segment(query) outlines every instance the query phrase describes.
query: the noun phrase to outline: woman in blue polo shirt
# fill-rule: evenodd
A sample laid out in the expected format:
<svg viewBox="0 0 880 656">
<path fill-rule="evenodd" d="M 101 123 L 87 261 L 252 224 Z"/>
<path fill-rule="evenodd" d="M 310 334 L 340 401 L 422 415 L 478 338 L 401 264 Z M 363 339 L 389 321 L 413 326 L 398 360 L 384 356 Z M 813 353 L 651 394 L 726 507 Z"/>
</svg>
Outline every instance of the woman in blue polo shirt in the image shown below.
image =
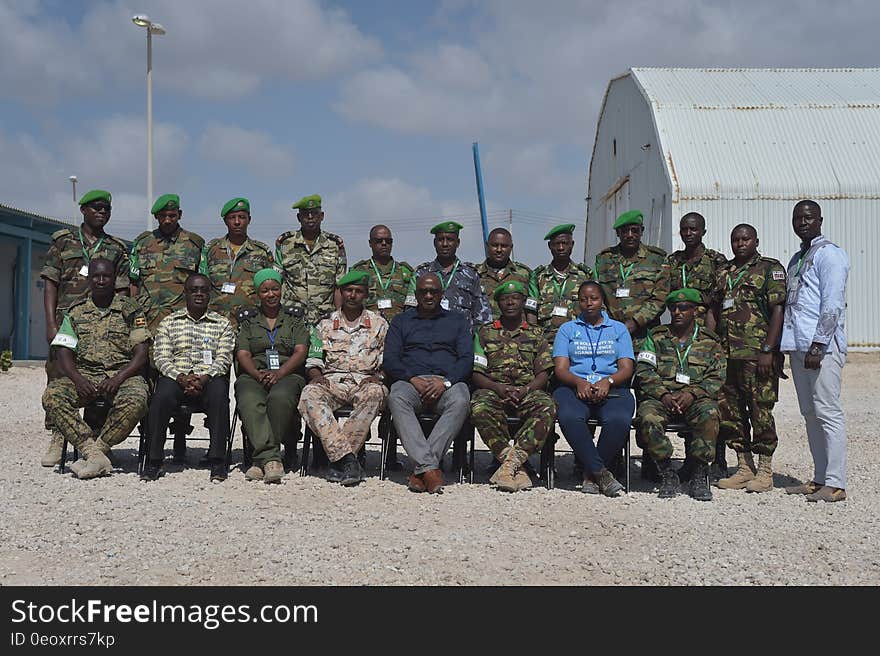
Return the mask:
<svg viewBox="0 0 880 656">
<path fill-rule="evenodd" d="M 555 338 L 553 352 L 556 379 L 560 384 L 553 394 L 558 406 L 558 421 L 565 437 L 585 467 L 584 492 L 602 493 L 608 496 L 618 496 L 623 488 L 607 468 L 607 464 L 615 459 L 628 439 L 635 402 L 629 388 L 634 368 L 634 356 L 631 338 L 625 324 L 609 318 L 604 309 L 604 297 L 600 285 L 592 280 L 580 285 L 578 296 L 581 313 L 577 318 L 562 325 Z M 598 443 L 594 444 L 586 422 L 591 417 L 597 418 L 602 426 Z"/>
</svg>

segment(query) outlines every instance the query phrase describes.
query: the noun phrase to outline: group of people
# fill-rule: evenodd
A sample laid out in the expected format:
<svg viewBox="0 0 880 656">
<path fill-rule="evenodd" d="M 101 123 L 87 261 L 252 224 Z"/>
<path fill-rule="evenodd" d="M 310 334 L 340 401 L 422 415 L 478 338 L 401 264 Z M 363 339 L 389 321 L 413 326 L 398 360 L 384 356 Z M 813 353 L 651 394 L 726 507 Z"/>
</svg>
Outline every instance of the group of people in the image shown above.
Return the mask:
<svg viewBox="0 0 880 656">
<path fill-rule="evenodd" d="M 619 243 L 600 251 L 593 266 L 572 260 L 574 224 L 556 225 L 546 235 L 552 261 L 533 270 L 512 260 L 513 236 L 501 227 L 489 233 L 485 261 L 475 266 L 457 258 L 462 225 L 448 220 L 431 228 L 437 258 L 415 268 L 392 257 L 393 236 L 387 225 L 372 226 L 368 242 L 373 256 L 348 268 L 343 239 L 322 229 L 321 196 L 311 194 L 294 204 L 301 229 L 281 234 L 273 250 L 248 236 L 250 205 L 246 198 L 233 198 L 220 209 L 227 234 L 209 242 L 182 228 L 179 196 L 162 195 L 151 208 L 159 227 L 138 236 L 131 247 L 104 232 L 111 213 L 111 194 L 95 189 L 81 197 L 82 226 L 55 232 L 43 271 L 47 337 L 52 346 L 43 403 L 52 440 L 41 464 L 58 464 L 64 437 L 84 456 L 70 468 L 84 480 L 111 472 L 110 452 L 143 418 L 150 451 L 141 478 L 154 481 L 163 473 L 165 440 L 170 418 L 185 399 L 199 404 L 208 417 L 210 477 L 217 482 L 227 478 L 230 367 L 234 364 L 236 406 L 253 455 L 246 479 L 277 483 L 295 464 L 302 419 L 319 439 L 329 461 L 328 480 L 354 486 L 366 477 L 359 457 L 373 422 L 386 407 L 412 467 L 407 486 L 414 492 L 438 493 L 445 486 L 441 460 L 468 419 L 495 457 L 491 484 L 509 493 L 532 487 L 528 461 L 553 436 L 556 421 L 574 453 L 584 492 L 620 496 L 621 452 L 633 425 L 642 454 L 642 475 L 658 482 L 660 498 L 676 496 L 684 480 L 693 499 L 711 501 L 710 480 L 720 488 L 764 492 L 773 488 L 772 458 L 778 441 L 773 416 L 784 352 L 788 353 L 815 467 L 811 481 L 787 490 L 811 501 L 846 499 L 846 438 L 839 391 L 846 350 L 844 323 L 847 255 L 821 234 L 822 212 L 815 201 L 801 200 L 793 209 L 792 226 L 802 245 L 787 267 L 759 253 L 757 229 L 742 223 L 730 232 L 732 259 L 704 247 L 705 218 L 693 212 L 680 218 L 683 249 L 670 254 L 642 242 L 644 218 L 639 210 L 622 213 L 613 225 Z M 95 435 L 76 410 L 101 397 L 111 408 Z M 686 459 L 676 470 L 667 429 L 671 422 L 685 426 Z M 737 454 L 737 469 L 729 475 L 724 451 L 729 447 Z M 419 418 L 427 413 L 435 418 L 426 436 Z M 174 458 L 183 461 L 186 443 L 174 445 Z M 595 443 L 589 419 L 598 420 L 600 435 Z M 351 408 L 344 422 L 335 416 L 342 407 Z M 666 309 L 671 323 L 660 325 Z"/>
</svg>

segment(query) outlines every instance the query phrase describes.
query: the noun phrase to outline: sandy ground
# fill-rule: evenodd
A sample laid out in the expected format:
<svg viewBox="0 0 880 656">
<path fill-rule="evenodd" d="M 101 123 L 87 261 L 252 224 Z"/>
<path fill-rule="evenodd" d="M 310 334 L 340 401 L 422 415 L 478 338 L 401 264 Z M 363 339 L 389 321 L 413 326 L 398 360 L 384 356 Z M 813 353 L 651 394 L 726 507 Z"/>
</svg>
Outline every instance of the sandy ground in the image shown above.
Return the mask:
<svg viewBox="0 0 880 656">
<path fill-rule="evenodd" d="M 558 458 L 559 487 L 508 495 L 487 486 L 488 453 L 479 452 L 477 484 L 449 485 L 443 495 L 412 494 L 404 487 L 407 471 L 395 472 L 384 482 L 378 479 L 379 445 L 374 439 L 369 447 L 368 470 L 376 476 L 355 488 L 344 488 L 317 477 L 289 474 L 279 487 L 245 481 L 242 471 L 240 434 L 236 437 L 231 476 L 224 484 L 210 484 L 207 470 L 195 467 L 205 442 L 191 442 L 189 469 L 170 466 L 158 483 L 141 483 L 136 475 L 136 437 L 115 448 L 114 475 L 85 482 L 38 465 L 47 440 L 40 401 L 45 379 L 42 367 L 18 366 L 0 377 L 0 480 L 5 507 L 0 519 L 0 585 L 93 584 L 249 585 L 253 584 L 438 585 L 529 584 L 880 584 L 880 496 L 874 477 L 878 470 L 880 356 L 853 353 L 845 370 L 843 397 L 849 430 L 849 500 L 836 504 L 810 504 L 777 488 L 811 476 L 811 463 L 791 381 L 783 381 L 776 416 L 781 441 L 775 461 L 777 489 L 761 495 L 715 489 L 713 503 L 698 503 L 685 495 L 662 501 L 638 478 L 636 461 L 632 464 L 635 486 L 630 494 L 617 500 L 582 494 L 573 486 L 570 452 Z"/>
</svg>

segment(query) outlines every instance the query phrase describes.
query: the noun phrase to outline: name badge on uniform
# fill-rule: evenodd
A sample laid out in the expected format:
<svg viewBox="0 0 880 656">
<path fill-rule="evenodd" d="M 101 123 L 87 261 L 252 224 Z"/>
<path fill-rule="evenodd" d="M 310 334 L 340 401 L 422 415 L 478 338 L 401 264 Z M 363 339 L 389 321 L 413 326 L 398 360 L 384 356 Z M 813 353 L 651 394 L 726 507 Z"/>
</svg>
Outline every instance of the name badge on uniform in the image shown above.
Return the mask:
<svg viewBox="0 0 880 656">
<path fill-rule="evenodd" d="M 615 297 L 620 298 L 630 298 L 630 288 L 617 288 L 615 291 Z"/>
<path fill-rule="evenodd" d="M 675 376 L 675 381 L 682 384 L 686 385 L 690 385 L 690 376 L 686 374 L 681 372 L 677 372 Z"/>
<path fill-rule="evenodd" d="M 213 364 L 213 354 L 212 350 L 208 349 L 202 349 L 202 364 L 209 365 Z"/>
<path fill-rule="evenodd" d="M 415 296 L 411 294 L 410 294 L 405 297 L 405 305 L 410 306 L 416 306 L 417 302 Z"/>
<path fill-rule="evenodd" d="M 276 370 L 280 369 L 280 361 L 279 352 L 274 349 L 266 349 L 265 352 L 268 369 L 272 370 Z"/>
<path fill-rule="evenodd" d="M 382 298 L 378 300 L 378 304 L 377 302 L 378 309 L 390 309 L 392 306 L 392 299 Z"/>
<path fill-rule="evenodd" d="M 525 302 L 525 306 L 527 310 L 537 311 L 538 307 L 538 303 L 536 299 L 532 298 L 528 298 Z"/>
<path fill-rule="evenodd" d="M 441 307 L 445 310 L 449 310 L 450 306 L 449 300 L 444 298 L 445 299 L 442 299 L 440 303 Z"/>
<path fill-rule="evenodd" d="M 222 293 L 232 294 L 235 293 L 236 287 L 236 283 L 232 282 L 223 282 L 221 289 Z"/>
<path fill-rule="evenodd" d="M 568 317 L 568 307 L 564 306 L 555 306 L 552 312 L 552 316 L 564 317 Z"/>
<path fill-rule="evenodd" d="M 89 268 L 87 264 L 86 264 L 81 267 L 79 271 L 79 275 L 86 277 L 88 276 Z"/>
<path fill-rule="evenodd" d="M 735 302 L 733 298 L 725 298 L 723 301 L 722 306 L 722 310 L 726 310 L 734 307 Z"/>
</svg>

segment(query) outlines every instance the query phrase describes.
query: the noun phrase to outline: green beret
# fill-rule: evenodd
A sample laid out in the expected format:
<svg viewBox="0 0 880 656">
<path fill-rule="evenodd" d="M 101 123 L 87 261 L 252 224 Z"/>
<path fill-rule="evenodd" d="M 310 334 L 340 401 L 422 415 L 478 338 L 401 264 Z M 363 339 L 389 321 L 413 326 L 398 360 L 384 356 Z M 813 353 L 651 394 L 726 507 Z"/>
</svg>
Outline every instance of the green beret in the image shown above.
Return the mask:
<svg viewBox="0 0 880 656">
<path fill-rule="evenodd" d="M 155 215 L 159 212 L 166 209 L 179 209 L 180 205 L 180 200 L 178 195 L 174 194 L 165 194 L 157 198 L 151 209 L 151 214 Z"/>
<path fill-rule="evenodd" d="M 576 227 L 575 224 L 562 224 L 554 227 L 545 235 L 544 239 L 549 240 L 557 235 L 566 233 L 569 234 L 573 233 Z"/>
<path fill-rule="evenodd" d="M 637 225 L 643 225 L 643 215 L 641 211 L 637 210 L 630 210 L 619 215 L 613 225 L 613 229 L 616 230 L 621 227 L 632 224 Z"/>
<path fill-rule="evenodd" d="M 222 207 L 220 215 L 223 219 L 230 211 L 245 211 L 250 212 L 250 206 L 247 198 L 239 197 L 230 200 Z"/>
<path fill-rule="evenodd" d="M 369 287 L 369 276 L 368 272 L 352 270 L 347 273 L 338 279 L 337 283 L 337 287 L 341 288 L 344 286 L 354 284 L 361 285 L 365 287 Z"/>
<path fill-rule="evenodd" d="M 494 291 L 493 296 L 496 301 L 503 295 L 517 293 L 526 296 L 526 291 L 522 283 L 517 281 L 509 281 L 511 282 L 506 282 L 498 286 Z"/>
<path fill-rule="evenodd" d="M 446 221 L 441 223 L 440 223 L 431 228 L 430 233 L 435 234 L 443 232 L 446 233 L 453 233 L 457 234 L 464 226 L 454 221 Z"/>
<path fill-rule="evenodd" d="M 275 269 L 270 267 L 259 270 L 254 276 L 254 287 L 258 290 L 261 284 L 267 280 L 274 280 L 281 284 L 282 284 L 282 275 Z"/>
<path fill-rule="evenodd" d="M 700 294 L 698 290 L 690 288 L 682 288 L 669 293 L 666 298 L 666 306 L 679 302 L 689 302 L 695 304 L 700 304 L 701 300 Z"/>
<path fill-rule="evenodd" d="M 86 192 L 79 201 L 79 206 L 85 205 L 96 200 L 106 200 L 108 203 L 111 202 L 111 196 L 110 192 L 104 190 L 97 189 Z"/>
<path fill-rule="evenodd" d="M 322 205 L 321 195 L 315 194 L 314 195 L 306 196 L 301 199 L 292 205 L 292 209 L 320 209 Z"/>
</svg>

